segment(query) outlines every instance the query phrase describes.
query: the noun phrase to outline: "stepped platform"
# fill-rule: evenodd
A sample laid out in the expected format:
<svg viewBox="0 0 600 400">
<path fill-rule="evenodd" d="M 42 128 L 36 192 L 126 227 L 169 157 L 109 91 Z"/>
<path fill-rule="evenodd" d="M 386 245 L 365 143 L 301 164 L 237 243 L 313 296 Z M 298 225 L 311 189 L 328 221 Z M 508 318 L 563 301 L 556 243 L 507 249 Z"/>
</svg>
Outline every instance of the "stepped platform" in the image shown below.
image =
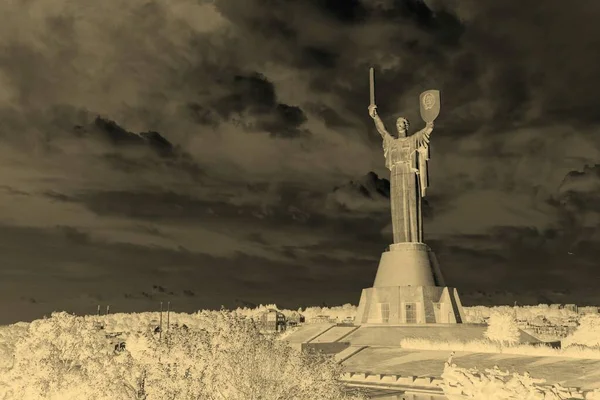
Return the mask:
<svg viewBox="0 0 600 400">
<path fill-rule="evenodd" d="M 471 341 L 483 338 L 486 326 L 476 324 L 378 325 L 343 326 L 332 324 L 307 324 L 288 336 L 285 340 L 292 344 L 304 348 L 327 349 L 343 367 L 345 373 L 342 379 L 351 388 L 368 388 L 384 398 L 395 398 L 393 393 L 397 390 L 416 399 L 422 398 L 443 399 L 443 393 L 439 386 L 444 366 L 451 352 L 447 351 L 401 349 L 399 345 L 402 338 L 422 338 L 430 340 L 451 340 Z M 480 371 L 497 366 L 501 369 L 521 373 L 528 372 L 536 378 L 546 379 L 548 384 L 560 384 L 566 387 L 574 387 L 586 392 L 600 387 L 600 360 L 487 353 L 465 352 L 456 352 L 452 361 L 459 367 L 470 368 L 477 367 Z M 521 331 L 520 343 L 541 344 L 539 340 Z M 330 349 L 338 349 L 333 353 Z"/>
<path fill-rule="evenodd" d="M 334 326 L 324 332 L 311 341 L 313 343 L 329 343 L 341 341 L 343 338 L 343 341 L 348 341 L 348 336 L 352 334 L 352 333 L 359 328 L 355 326 L 348 326 L 345 325 L 341 326 Z"/>
<path fill-rule="evenodd" d="M 291 343 L 317 343 L 348 342 L 350 346 L 385 346 L 389 347 L 398 346 L 403 338 L 421 338 L 436 341 L 454 340 L 469 341 L 483 339 L 486 325 L 478 324 L 420 324 L 386 325 L 368 324 L 356 326 L 329 324 L 307 324 L 288 336 L 285 340 Z M 542 343 L 541 341 L 521 330 L 520 343 L 535 344 Z"/>
<path fill-rule="evenodd" d="M 309 343 L 317 337 L 322 334 L 336 325 L 331 323 L 316 323 L 314 324 L 308 324 L 304 325 L 298 329 L 290 335 L 286 337 L 285 341 L 289 343 L 292 347 L 296 348 L 301 349 L 303 344 Z"/>
<path fill-rule="evenodd" d="M 487 368 L 492 368 L 496 365 L 502 370 L 507 370 L 520 373 L 529 372 L 533 377 L 546 379 L 549 384 L 558 383 L 566 387 L 576 387 L 584 391 L 600 388 L 600 360 L 559 357 L 547 357 L 516 355 L 462 352 L 456 352 L 453 358 L 453 363 L 462 368 L 476 368 L 481 371 Z M 342 362 L 345 371 L 356 375 L 358 371 L 371 377 L 372 382 L 376 376 L 397 376 L 414 377 L 415 382 L 419 377 L 431 378 L 435 383 L 440 378 L 449 355 L 449 351 L 417 350 L 410 350 L 382 347 L 376 348 L 368 347 Z"/>
</svg>

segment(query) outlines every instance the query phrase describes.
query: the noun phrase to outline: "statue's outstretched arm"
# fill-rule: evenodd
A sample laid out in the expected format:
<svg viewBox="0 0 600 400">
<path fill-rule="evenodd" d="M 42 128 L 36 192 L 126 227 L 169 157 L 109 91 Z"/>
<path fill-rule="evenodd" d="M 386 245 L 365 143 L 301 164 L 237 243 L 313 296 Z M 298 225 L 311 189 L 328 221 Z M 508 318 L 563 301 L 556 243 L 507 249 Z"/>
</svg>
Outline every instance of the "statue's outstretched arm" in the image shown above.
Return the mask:
<svg viewBox="0 0 600 400">
<path fill-rule="evenodd" d="M 427 126 L 410 137 L 414 138 L 416 147 L 419 148 L 419 147 L 423 147 L 427 148 L 429 146 L 430 138 L 431 134 L 433 130 L 433 122 L 429 122 L 425 124 Z"/>
<path fill-rule="evenodd" d="M 370 107 L 369 105 L 369 114 L 372 118 L 374 121 L 377 130 L 384 139 L 387 136 L 391 136 L 384 126 L 383 122 L 379 116 L 376 109 L 377 108 L 375 105 L 371 105 Z"/>
<path fill-rule="evenodd" d="M 425 128 L 412 135 L 411 138 L 414 138 L 415 142 L 414 141 L 415 148 L 418 153 L 417 164 L 419 172 L 419 184 L 421 191 L 421 196 L 426 197 L 426 190 L 429 186 L 428 159 L 429 161 L 429 146 L 430 136 L 433 130 L 433 122 L 427 123 Z"/>
<path fill-rule="evenodd" d="M 375 125 L 377 130 L 380 134 L 383 137 L 387 136 L 391 136 L 384 126 L 383 122 L 379 116 L 377 114 L 374 119 Z"/>
</svg>

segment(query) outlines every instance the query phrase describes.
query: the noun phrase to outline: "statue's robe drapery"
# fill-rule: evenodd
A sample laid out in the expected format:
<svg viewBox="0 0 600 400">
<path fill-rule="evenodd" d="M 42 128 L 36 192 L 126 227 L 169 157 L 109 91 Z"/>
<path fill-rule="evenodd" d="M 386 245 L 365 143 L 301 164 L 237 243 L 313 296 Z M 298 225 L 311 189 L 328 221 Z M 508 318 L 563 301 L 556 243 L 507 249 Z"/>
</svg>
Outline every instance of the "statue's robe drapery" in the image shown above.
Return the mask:
<svg viewBox="0 0 600 400">
<path fill-rule="evenodd" d="M 391 202 L 391 208 L 394 243 L 411 242 L 423 243 L 422 212 L 422 198 L 426 195 L 426 190 L 429 185 L 429 180 L 427 164 L 429 159 L 429 137 L 432 131 L 432 127 L 428 127 L 408 137 L 400 138 L 394 138 L 388 132 L 383 133 L 383 146 L 386 162 L 386 167 L 390 170 Z"/>
</svg>

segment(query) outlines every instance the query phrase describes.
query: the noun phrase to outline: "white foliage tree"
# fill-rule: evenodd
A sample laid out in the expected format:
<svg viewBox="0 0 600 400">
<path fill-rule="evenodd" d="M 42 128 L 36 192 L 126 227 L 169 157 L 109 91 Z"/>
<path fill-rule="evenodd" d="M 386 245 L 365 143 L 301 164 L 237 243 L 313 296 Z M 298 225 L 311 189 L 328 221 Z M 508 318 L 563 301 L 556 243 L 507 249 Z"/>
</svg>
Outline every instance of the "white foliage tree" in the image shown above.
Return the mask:
<svg viewBox="0 0 600 400">
<path fill-rule="evenodd" d="M 486 338 L 505 344 L 513 344 L 519 342 L 520 331 L 512 313 L 506 312 L 496 312 L 491 313 L 488 322 L 488 328 L 484 334 Z"/>
<path fill-rule="evenodd" d="M 130 399 L 134 390 L 131 384 L 134 380 L 135 369 L 126 363 L 126 355 L 116 357 L 110 343 L 102 331 L 97 330 L 91 320 L 62 312 L 52 314 L 51 318 L 34 321 L 30 324 L 28 332 L 16 341 L 14 352 L 14 362 L 12 367 L 7 373 L 2 375 L 7 393 L 7 399 L 52 399 L 69 400 L 73 399 L 106 400 Z"/>
<path fill-rule="evenodd" d="M 205 372 L 208 367 L 207 360 L 207 352 L 208 348 L 206 336 L 203 332 L 193 329 L 171 329 L 160 341 L 158 336 L 149 332 L 132 334 L 126 341 L 126 348 L 142 371 L 138 385 L 140 398 L 149 399 L 179 399 L 184 400 L 201 398 L 205 391 L 205 386 L 203 380 Z"/>
<path fill-rule="evenodd" d="M 348 398 L 338 380 L 341 368 L 332 360 L 314 355 L 302 354 L 268 336 L 261 335 L 258 329 L 251 320 L 226 311 L 214 312 L 201 312 L 195 315 L 196 323 L 203 328 L 173 328 L 159 341 L 156 335 L 149 333 L 131 335 L 127 340 L 126 347 L 132 357 L 144 370 L 141 397 L 147 400 L 180 399 L 235 400 L 256 399 L 269 400 L 284 399 L 299 400 L 312 399 L 335 400 Z"/>
<path fill-rule="evenodd" d="M 300 400 L 309 399 L 328 399 L 333 400 L 349 398 L 344 392 L 342 384 L 338 380 L 341 370 L 339 365 L 332 360 L 318 355 L 301 353 L 282 343 L 266 336 L 260 335 L 258 329 L 251 321 L 238 318 L 233 314 L 225 312 L 211 313 L 207 312 L 199 315 L 210 338 L 210 352 L 209 359 L 210 367 L 206 371 L 205 380 L 210 400 L 280 399 Z"/>
<path fill-rule="evenodd" d="M 29 328 L 29 323 L 18 322 L 18 323 L 6 326 L 0 326 L 0 374 L 12 367 L 14 360 L 14 355 L 17 338 L 26 335 Z"/>
<path fill-rule="evenodd" d="M 0 400 L 26 399 L 31 400 L 131 400 L 176 400 L 200 399 L 213 400 L 280 399 L 301 400 L 312 399 L 325 400 L 362 399 L 360 394 L 348 395 L 339 379 L 341 368 L 332 358 L 316 354 L 302 353 L 270 336 L 262 335 L 252 320 L 227 311 L 212 312 L 203 311 L 192 315 L 171 314 L 179 326 L 172 325 L 168 331 L 164 331 L 161 338 L 150 329 L 156 313 L 78 317 L 63 312 L 18 328 L 19 335 L 2 335 L 0 344 L 7 359 L 0 371 Z M 107 331 L 122 331 L 126 343 L 124 351 L 117 352 L 106 336 Z M 340 308 L 345 314 L 353 308 L 345 306 Z M 105 329 L 98 329 L 98 319 L 104 323 Z"/>
<path fill-rule="evenodd" d="M 600 315 L 594 314 L 588 314 L 581 317 L 579 321 L 579 325 L 573 334 L 572 334 L 563 340 L 563 345 L 567 346 L 574 345 L 581 345 L 591 347 L 600 347 Z"/>
</svg>

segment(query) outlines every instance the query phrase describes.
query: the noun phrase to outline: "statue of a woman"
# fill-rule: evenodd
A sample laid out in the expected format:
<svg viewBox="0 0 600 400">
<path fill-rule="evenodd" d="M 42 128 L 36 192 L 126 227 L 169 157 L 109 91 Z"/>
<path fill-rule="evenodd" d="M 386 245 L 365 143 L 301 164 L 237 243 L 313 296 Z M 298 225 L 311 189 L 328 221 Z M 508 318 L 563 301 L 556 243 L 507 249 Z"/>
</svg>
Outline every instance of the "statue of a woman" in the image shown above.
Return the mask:
<svg viewBox="0 0 600 400">
<path fill-rule="evenodd" d="M 421 207 L 423 198 L 429 185 L 427 163 L 429 159 L 429 146 L 430 136 L 433 129 L 433 122 L 427 122 L 425 128 L 408 137 L 409 122 L 404 118 L 398 118 L 396 122 L 397 135 L 390 134 L 386 129 L 376 110 L 377 106 L 371 104 L 368 109 L 378 131 L 383 139 L 383 146 L 386 163 L 386 167 L 390 170 L 391 208 L 394 243 L 413 242 L 423 243 L 422 211 Z"/>
</svg>

